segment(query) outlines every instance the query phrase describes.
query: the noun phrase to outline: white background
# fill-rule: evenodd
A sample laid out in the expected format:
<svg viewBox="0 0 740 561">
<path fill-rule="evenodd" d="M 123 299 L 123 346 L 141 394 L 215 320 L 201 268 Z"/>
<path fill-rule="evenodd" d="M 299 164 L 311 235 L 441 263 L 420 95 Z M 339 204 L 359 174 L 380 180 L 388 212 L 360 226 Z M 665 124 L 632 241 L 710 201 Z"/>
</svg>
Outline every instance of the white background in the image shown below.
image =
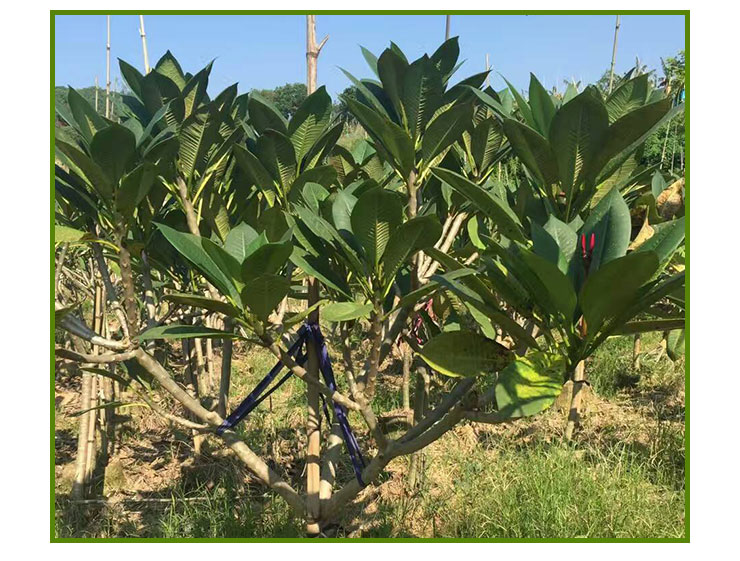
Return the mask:
<svg viewBox="0 0 740 561">
<path fill-rule="evenodd" d="M 740 416 L 738 412 L 740 369 L 737 356 L 740 340 L 737 335 L 740 226 L 740 145 L 738 141 L 739 61 L 738 10 L 729 2 L 638 2 L 621 0 L 618 9 L 691 9 L 690 52 L 690 243 L 691 313 L 690 494 L 691 544 L 424 544 L 424 555 L 433 560 L 471 554 L 487 558 L 544 558 L 555 560 L 577 557 L 648 559 L 658 556 L 674 559 L 731 554 L 738 536 L 738 452 Z M 0 376 L 4 376 L 2 403 L 0 521 L 5 559 L 51 556 L 61 560 L 85 555 L 117 560 L 136 555 L 138 559 L 238 556 L 249 558 L 326 554 L 311 544 L 232 543 L 228 544 L 49 544 L 50 464 L 49 338 L 50 328 L 50 88 L 49 9 L 106 9 L 99 0 L 73 3 L 5 2 L 2 34 L 1 122 L 0 213 L 2 319 L 0 323 L 1 347 Z M 612 6 L 591 1 L 505 3 L 419 1 L 327 2 L 206 2 L 147 2 L 146 9 L 430 9 L 607 9 Z M 359 561 L 381 554 L 387 559 L 418 555 L 417 544 L 335 544 L 333 554 Z M 110 3 L 110 9 L 136 9 L 129 3 Z"/>
</svg>

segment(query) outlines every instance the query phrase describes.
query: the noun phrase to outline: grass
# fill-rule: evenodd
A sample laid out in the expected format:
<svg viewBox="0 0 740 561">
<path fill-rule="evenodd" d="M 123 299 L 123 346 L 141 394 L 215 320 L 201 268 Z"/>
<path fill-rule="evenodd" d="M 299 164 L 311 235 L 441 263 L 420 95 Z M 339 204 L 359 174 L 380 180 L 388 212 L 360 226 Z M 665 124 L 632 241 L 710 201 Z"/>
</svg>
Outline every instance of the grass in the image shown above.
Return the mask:
<svg viewBox="0 0 740 561">
<path fill-rule="evenodd" d="M 393 460 L 379 485 L 366 489 L 340 522 L 336 535 L 343 537 L 576 538 L 684 538 L 684 477 L 683 366 L 651 352 L 659 344 L 659 337 L 643 337 L 643 369 L 632 378 L 632 338 L 612 338 L 586 366 L 596 395 L 590 399 L 582 428 L 573 444 L 562 443 L 563 414 L 556 411 L 508 425 L 461 425 L 426 450 L 424 476 L 416 493 L 407 494 L 405 482 L 409 458 Z M 186 433 L 177 438 L 137 410 L 119 456 L 109 464 L 106 480 L 107 504 L 77 505 L 67 500 L 70 456 L 57 447 L 57 537 L 302 537 L 302 530 L 283 501 L 254 482 L 235 459 L 214 445 L 212 455 L 193 462 Z M 250 445 L 296 487 L 302 488 L 303 386 L 292 379 L 272 396 L 272 410 L 266 400 L 240 429 Z M 239 352 L 235 367 L 233 396 L 244 396 L 273 363 L 264 352 Z M 399 394 L 383 384 L 383 408 L 398 407 Z M 74 434 L 74 425 L 58 414 L 58 429 Z M 338 473 L 341 481 L 353 477 L 346 458 Z M 397 375 L 394 363 L 385 372 Z"/>
</svg>

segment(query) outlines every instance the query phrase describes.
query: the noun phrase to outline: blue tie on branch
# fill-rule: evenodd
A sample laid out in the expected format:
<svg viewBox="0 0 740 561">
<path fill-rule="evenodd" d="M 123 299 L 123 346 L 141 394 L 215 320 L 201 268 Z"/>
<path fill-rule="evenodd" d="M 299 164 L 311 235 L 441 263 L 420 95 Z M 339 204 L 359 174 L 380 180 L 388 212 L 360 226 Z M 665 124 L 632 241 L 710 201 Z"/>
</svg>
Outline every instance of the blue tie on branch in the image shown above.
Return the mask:
<svg viewBox="0 0 740 561">
<path fill-rule="evenodd" d="M 307 359 L 307 354 L 304 350 L 304 346 L 311 344 L 315 345 L 319 361 L 319 367 L 328 388 L 332 391 L 337 391 L 336 383 L 325 340 L 318 324 L 311 324 L 305 323 L 298 332 L 298 338 L 289 348 L 288 353 L 299 365 L 303 366 Z M 271 388 L 265 392 L 267 388 L 284 367 L 283 361 L 278 361 L 275 365 L 233 412 L 228 416 L 217 430 L 219 436 L 226 430 L 234 427 L 251 413 L 256 407 L 290 378 L 293 372 L 289 371 Z M 357 441 L 352 431 L 344 409 L 339 403 L 333 403 L 335 415 L 351 460 L 356 477 L 361 486 L 366 486 L 361 477 L 365 462 Z M 331 420 L 326 401 L 322 396 L 324 413 L 330 425 Z"/>
</svg>

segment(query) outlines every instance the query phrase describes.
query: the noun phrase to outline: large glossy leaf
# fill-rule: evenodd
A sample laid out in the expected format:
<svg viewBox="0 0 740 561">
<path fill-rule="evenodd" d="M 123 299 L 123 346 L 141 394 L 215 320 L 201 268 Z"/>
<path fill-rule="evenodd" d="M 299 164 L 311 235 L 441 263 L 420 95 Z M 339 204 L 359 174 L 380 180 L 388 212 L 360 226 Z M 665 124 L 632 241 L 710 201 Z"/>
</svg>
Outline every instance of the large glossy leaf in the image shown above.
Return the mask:
<svg viewBox="0 0 740 561">
<path fill-rule="evenodd" d="M 433 246 L 441 236 L 442 228 L 436 216 L 418 216 L 404 223 L 392 234 L 384 253 L 381 262 L 386 283 L 391 283 L 407 258 L 417 251 Z"/>
<path fill-rule="evenodd" d="M 135 168 L 121 179 L 120 186 L 116 192 L 116 208 L 125 216 L 132 216 L 136 208 L 148 194 L 150 190 L 158 179 L 158 171 L 155 165 L 148 162 L 144 162 Z"/>
<path fill-rule="evenodd" d="M 368 263 L 375 268 L 379 263 L 388 244 L 391 235 L 400 225 L 402 221 L 402 205 L 397 195 L 381 188 L 376 188 L 365 192 L 359 198 L 352 211 L 351 218 L 352 230 L 365 251 Z"/>
<path fill-rule="evenodd" d="M 497 154 L 503 143 L 504 137 L 502 123 L 496 118 L 491 116 L 484 119 L 475 125 L 475 127 L 470 134 L 470 148 L 472 157 L 479 175 L 484 174 L 489 167 L 494 163 Z"/>
<path fill-rule="evenodd" d="M 180 169 L 186 180 L 191 179 L 196 170 L 202 171 L 205 167 L 208 153 L 211 148 L 218 138 L 218 117 L 209 107 L 202 107 L 193 112 L 190 116 L 183 121 L 179 136 L 179 163 Z"/>
<path fill-rule="evenodd" d="M 154 70 L 171 80 L 181 91 L 184 88 L 186 83 L 185 76 L 179 63 L 168 49 L 156 64 Z"/>
<path fill-rule="evenodd" d="M 675 361 L 685 354 L 685 329 L 677 329 L 669 332 L 666 343 L 666 350 L 668 355 L 671 360 Z"/>
<path fill-rule="evenodd" d="M 276 189 L 273 178 L 265 167 L 255 155 L 241 145 L 233 145 L 233 152 L 235 159 L 240 168 L 244 171 L 249 181 L 267 196 L 270 203 L 274 202 L 276 195 Z"/>
<path fill-rule="evenodd" d="M 472 106 L 465 104 L 461 104 L 446 110 L 435 117 L 429 124 L 422 138 L 421 150 L 422 156 L 428 167 L 435 158 L 457 141 L 464 130 L 471 126 Z"/>
<path fill-rule="evenodd" d="M 295 148 L 297 162 L 301 161 L 303 157 L 320 137 L 329 123 L 331 115 L 332 106 L 331 99 L 323 85 L 305 99 L 291 118 L 288 128 L 288 135 Z"/>
<path fill-rule="evenodd" d="M 511 361 L 511 352 L 502 345 L 475 332 L 461 330 L 457 331 L 444 332 L 434 337 L 426 343 L 419 353 L 422 359 L 434 369 L 442 374 L 453 377 L 475 377 L 500 371 Z"/>
<path fill-rule="evenodd" d="M 574 256 L 576 252 L 578 239 L 577 233 L 567 224 L 563 222 L 552 214 L 548 219 L 544 226 L 544 231 L 548 233 L 559 249 L 558 268 L 563 272 L 567 273 Z M 548 257 L 537 251 L 537 244 L 535 240 L 535 252 L 547 258 Z M 534 240 L 535 227 L 533 227 L 532 231 Z"/>
<path fill-rule="evenodd" d="M 685 237 L 685 218 L 683 217 L 671 221 L 657 224 L 652 227 L 654 231 L 652 236 L 639 246 L 636 251 L 652 251 L 656 253 L 659 259 L 661 268 L 667 264 L 675 252 L 683 242 Z"/>
<path fill-rule="evenodd" d="M 570 280 L 563 271 L 559 270 L 557 266 L 540 256 L 522 249 L 519 253 L 522 260 L 539 279 L 546 289 L 549 302 L 549 312 L 554 315 L 559 313 L 570 325 L 577 303 L 577 297 Z"/>
<path fill-rule="evenodd" d="M 188 260 L 224 295 L 231 298 L 235 302 L 241 302 L 236 280 L 240 277 L 239 264 L 234 257 L 208 239 L 178 231 L 163 224 L 157 224 L 158 228 L 175 249 Z"/>
<path fill-rule="evenodd" d="M 552 119 L 548 139 L 557 163 L 561 186 L 568 200 L 572 199 L 575 189 L 582 180 L 600 148 L 608 127 L 608 116 L 599 92 L 593 87 L 589 86 L 586 90 L 561 107 Z"/>
<path fill-rule="evenodd" d="M 285 242 L 283 243 L 269 243 L 261 246 L 247 256 L 242 265 L 242 279 L 247 282 L 263 274 L 275 274 L 283 267 L 290 257 L 293 250 L 292 242 Z"/>
<path fill-rule="evenodd" d="M 191 325 L 172 324 L 155 327 L 138 334 L 135 339 L 141 341 L 164 339 L 212 338 L 222 339 L 233 338 L 237 338 L 240 336 L 232 332 L 228 332 L 205 327 L 198 325 Z"/>
<path fill-rule="evenodd" d="M 297 171 L 296 155 L 294 147 L 289 138 L 280 132 L 270 129 L 264 131 L 257 141 L 256 150 L 256 154 L 260 161 L 273 178 L 281 185 L 283 194 L 288 192 L 296 175 Z"/>
<path fill-rule="evenodd" d="M 620 192 L 616 189 L 612 189 L 592 210 L 582 229 L 589 244 L 591 234 L 593 234 L 595 244 L 591 260 L 589 272 L 593 273 L 605 264 L 626 254 L 630 242 L 631 228 L 631 219 L 629 209 Z"/>
<path fill-rule="evenodd" d="M 268 129 L 276 130 L 284 134 L 288 134 L 288 124 L 285 118 L 273 104 L 255 92 L 251 92 L 248 101 L 248 109 L 250 122 L 259 135 Z"/>
<path fill-rule="evenodd" d="M 534 121 L 537 125 L 537 129 L 541 135 L 547 137 L 552 119 L 555 113 L 555 107 L 551 97 L 539 81 L 534 74 L 530 74 L 529 95 L 529 103 Z"/>
<path fill-rule="evenodd" d="M 593 337 L 598 331 L 606 320 L 617 315 L 630 305 L 637 295 L 640 288 L 649 281 L 657 269 L 659 262 L 656 253 L 650 252 L 636 252 L 614 260 L 604 265 L 596 272 L 588 276 L 580 295 L 580 305 L 584 315 L 589 336 Z"/>
<path fill-rule="evenodd" d="M 649 74 L 642 74 L 624 82 L 606 99 L 606 107 L 609 118 L 609 122 L 612 123 L 626 114 L 644 105 L 647 102 Z"/>
<path fill-rule="evenodd" d="M 250 280 L 246 283 L 242 292 L 242 302 L 249 310 L 262 320 L 266 320 L 268 317 L 288 293 L 290 289 L 290 280 L 284 277 L 273 274 L 264 274 Z"/>
<path fill-rule="evenodd" d="M 488 192 L 461 175 L 443 168 L 436 167 L 431 170 L 437 178 L 446 183 L 457 192 L 472 202 L 475 207 L 492 219 L 501 234 L 512 240 L 524 242 L 525 238 L 521 228 L 515 216 L 504 208 L 503 204 Z"/>
<path fill-rule="evenodd" d="M 94 136 L 90 145 L 90 152 L 93 159 L 100 167 L 107 176 L 111 185 L 116 185 L 123 174 L 129 166 L 136 151 L 136 139 L 133 133 L 128 128 L 114 123 L 105 128 L 98 131 Z"/>
<path fill-rule="evenodd" d="M 403 76 L 403 88 L 401 98 L 408 124 L 409 133 L 414 140 L 420 136 L 431 118 L 441 104 L 444 87 L 441 74 L 426 55 L 410 64 Z"/>
<path fill-rule="evenodd" d="M 352 234 L 351 215 L 352 211 L 358 199 L 347 190 L 342 190 L 337 192 L 332 205 L 332 216 L 333 224 L 340 234 Z"/>
<path fill-rule="evenodd" d="M 460 51 L 458 37 L 453 37 L 444 41 L 430 57 L 431 63 L 439 70 L 445 81 L 451 76 L 458 60 Z"/>
<path fill-rule="evenodd" d="M 200 308 L 213 312 L 223 314 L 230 317 L 236 317 L 240 314 L 240 310 L 229 303 L 195 294 L 175 293 L 163 295 L 163 299 L 179 304 Z"/>
<path fill-rule="evenodd" d="M 343 278 L 333 270 L 331 264 L 326 258 L 326 256 L 318 256 L 312 255 L 297 247 L 294 247 L 293 252 L 290 258 L 295 265 L 305 273 L 319 279 L 324 286 L 331 288 L 337 291 L 348 298 L 352 298 L 351 291 L 345 279 Z"/>
<path fill-rule="evenodd" d="M 184 110 L 184 118 L 188 118 L 200 105 L 206 98 L 210 72 L 212 67 L 212 63 L 210 63 L 191 78 L 187 82 L 183 90 L 182 95 Z"/>
<path fill-rule="evenodd" d="M 540 352 L 531 352 L 527 356 L 518 358 L 507 366 L 499 375 L 495 389 L 496 402 L 499 414 L 504 418 L 515 418 L 533 415 L 549 408 L 561 392 L 564 375 L 564 365 L 563 360 Z"/>
<path fill-rule="evenodd" d="M 326 321 L 333 322 L 347 321 L 360 318 L 368 318 L 373 308 L 372 303 L 348 302 L 331 302 L 321 307 L 321 318 Z"/>
<path fill-rule="evenodd" d="M 108 124 L 95 110 L 84 97 L 82 97 L 73 87 L 68 87 L 68 94 L 67 98 L 73 118 L 77 125 L 77 127 L 86 143 L 90 143 L 97 132 L 106 128 Z"/>
<path fill-rule="evenodd" d="M 96 162 L 75 146 L 58 139 L 55 142 L 55 148 L 63 155 L 78 174 L 85 181 L 105 200 L 111 199 L 113 193 L 113 188 L 107 175 Z"/>
<path fill-rule="evenodd" d="M 559 181 L 558 164 L 547 139 L 531 128 L 512 119 L 504 119 L 504 132 L 511 145 L 514 152 L 536 179 L 549 191 L 550 186 Z"/>
<path fill-rule="evenodd" d="M 128 86 L 135 95 L 141 99 L 141 83 L 143 79 L 143 75 L 137 69 L 119 58 L 119 66 L 121 75 Z"/>
<path fill-rule="evenodd" d="M 393 159 L 392 164 L 405 179 L 414 167 L 414 148 L 412 140 L 403 129 L 366 105 L 354 100 L 347 98 L 346 102 L 351 112 L 375 141 L 385 149 Z"/>
<path fill-rule="evenodd" d="M 239 264 L 243 263 L 246 257 L 259 247 L 260 243 L 260 237 L 254 229 L 244 221 L 230 230 L 224 242 L 224 250 L 234 257 Z"/>
</svg>

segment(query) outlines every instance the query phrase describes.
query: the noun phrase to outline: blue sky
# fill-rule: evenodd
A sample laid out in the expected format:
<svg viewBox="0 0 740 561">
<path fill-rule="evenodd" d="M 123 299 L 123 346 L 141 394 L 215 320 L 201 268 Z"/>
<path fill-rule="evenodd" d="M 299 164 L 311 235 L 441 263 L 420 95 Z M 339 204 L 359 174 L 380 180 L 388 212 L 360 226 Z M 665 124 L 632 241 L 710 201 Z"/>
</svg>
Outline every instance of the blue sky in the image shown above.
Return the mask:
<svg viewBox="0 0 740 561">
<path fill-rule="evenodd" d="M 214 94 L 236 81 L 240 92 L 305 81 L 305 16 L 287 15 L 163 16 L 146 15 L 145 22 L 151 66 L 169 48 L 187 71 L 194 72 L 215 58 L 209 89 Z M 527 89 L 530 72 L 534 72 L 548 89 L 556 84 L 562 89 L 563 80 L 573 78 L 587 83 L 596 81 L 610 64 L 615 16 L 554 16 L 452 15 L 451 34 L 460 36 L 461 58 L 467 60 L 452 82 L 485 69 L 485 53 L 489 54 L 494 71 L 506 76 L 517 88 Z M 362 45 L 378 55 L 393 39 L 411 59 L 432 51 L 444 40 L 444 15 L 318 15 L 317 20 L 317 39 L 331 35 L 319 59 L 319 84 L 325 84 L 333 98 L 350 84 L 338 67 L 343 67 L 358 77 L 372 76 L 357 45 Z M 106 16 L 55 16 L 55 85 L 92 86 L 97 75 L 101 86 L 105 81 Z M 660 57 L 672 56 L 685 46 L 684 16 L 666 16 L 622 15 L 618 44 L 617 71 L 624 72 L 634 65 L 635 57 L 652 68 L 660 68 Z M 113 15 L 111 19 L 111 47 L 112 82 L 119 76 L 117 58 L 121 58 L 143 70 L 143 55 L 138 29 L 138 15 Z M 497 90 L 506 86 L 501 78 L 494 72 L 491 83 Z"/>
</svg>

